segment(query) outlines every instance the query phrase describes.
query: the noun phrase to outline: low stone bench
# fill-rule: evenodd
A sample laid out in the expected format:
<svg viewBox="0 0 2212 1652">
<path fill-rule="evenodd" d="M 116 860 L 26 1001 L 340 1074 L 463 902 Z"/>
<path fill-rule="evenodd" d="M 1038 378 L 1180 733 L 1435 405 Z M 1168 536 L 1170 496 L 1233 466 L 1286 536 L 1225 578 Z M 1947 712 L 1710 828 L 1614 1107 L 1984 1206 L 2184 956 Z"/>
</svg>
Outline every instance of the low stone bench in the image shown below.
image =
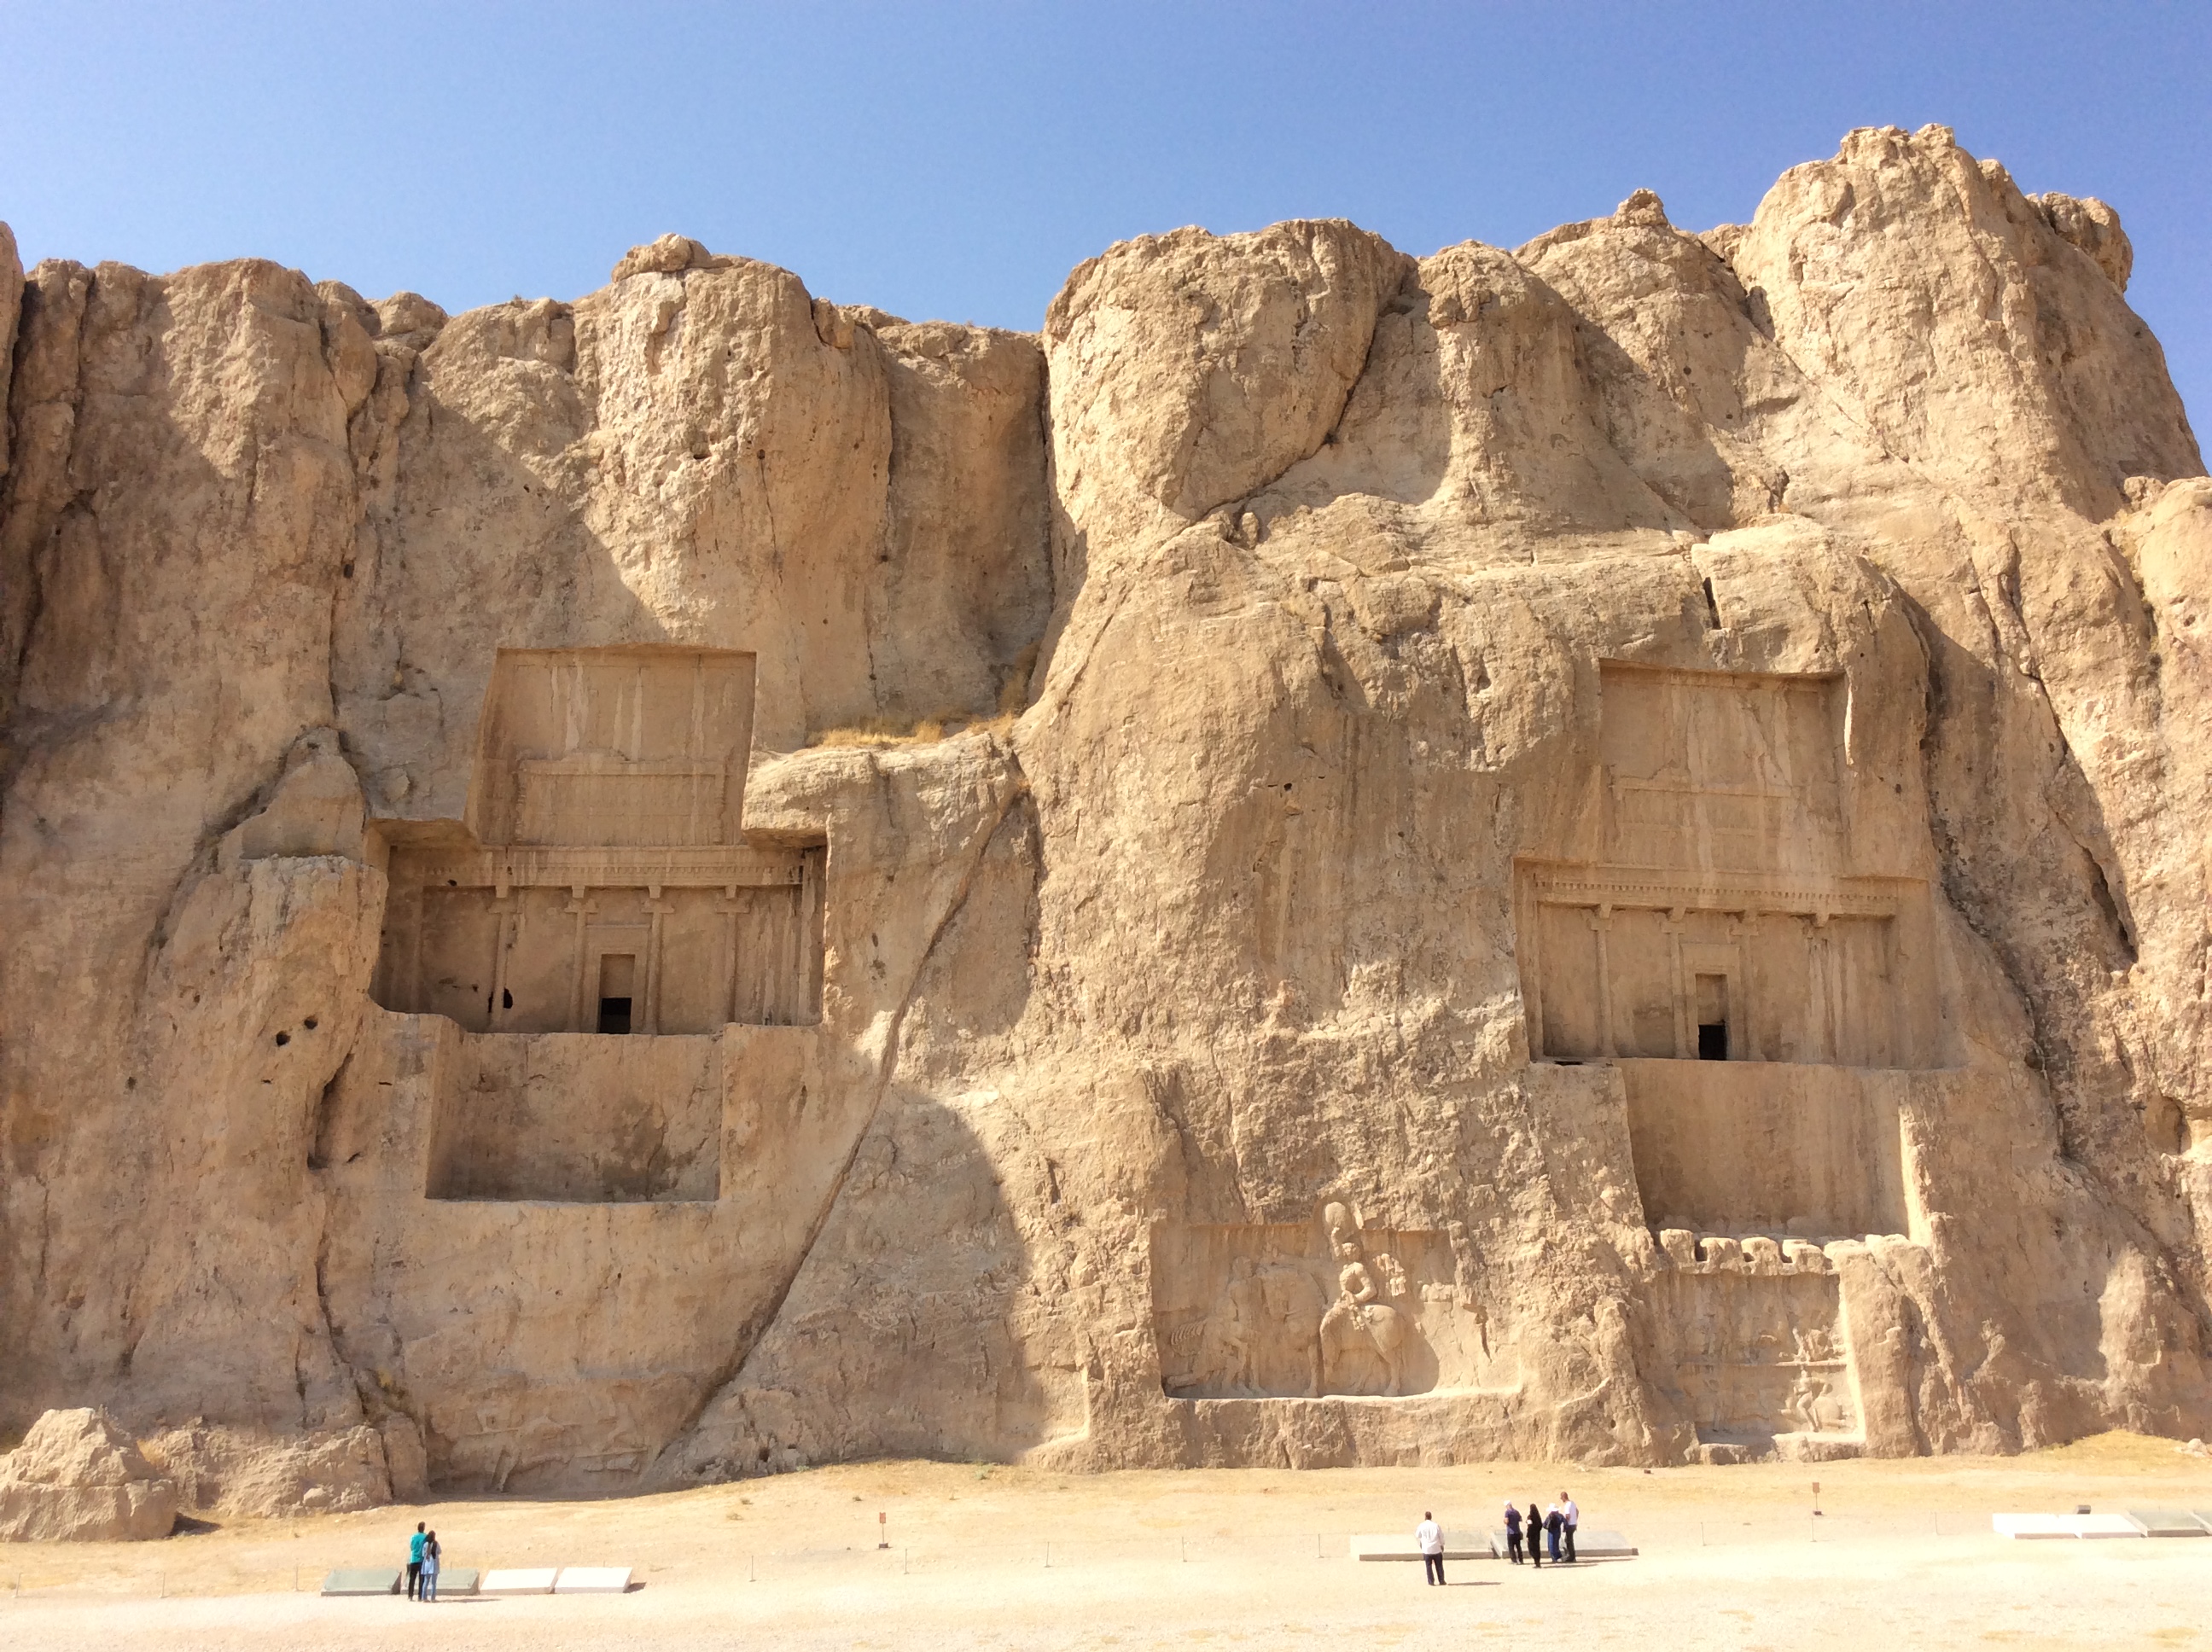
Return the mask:
<svg viewBox="0 0 2212 1652">
<path fill-rule="evenodd" d="M 1419 1562 L 1424 1557 L 1413 1536 L 1364 1534 L 1350 1538 L 1350 1558 L 1361 1561 L 1400 1561 Z M 1487 1559 L 1492 1558 L 1486 1542 L 1477 1534 L 1446 1532 L 1443 1535 L 1443 1557 L 1447 1560 Z"/>
<path fill-rule="evenodd" d="M 2170 1510 L 2130 1510 L 2125 1517 L 2147 1536 L 2155 1538 L 2199 1537 L 2212 1534 L 2212 1517 L 2204 1514 Z"/>
<path fill-rule="evenodd" d="M 2147 1534 L 2124 1515 L 2100 1515 L 1996 1514 L 1991 1516 L 1992 1530 L 1998 1535 L 2016 1540 L 2094 1539 L 2107 1538 L 2140 1539 Z"/>
<path fill-rule="evenodd" d="M 319 1593 L 325 1596 L 374 1596 L 400 1594 L 403 1574 L 398 1569 L 387 1567 L 334 1569 L 326 1576 Z M 436 1577 L 439 1595 L 477 1594 L 480 1573 L 474 1568 L 442 1568 Z"/>
<path fill-rule="evenodd" d="M 1576 1551 L 1577 1560 L 1633 1558 L 1639 1551 L 1620 1533 L 1593 1528 L 1577 1528 Z M 1495 1558 L 1505 1558 L 1509 1551 L 1509 1539 L 1502 1527 L 1490 1533 L 1491 1554 Z M 1547 1558 L 1545 1564 L 1553 1564 Z"/>
</svg>

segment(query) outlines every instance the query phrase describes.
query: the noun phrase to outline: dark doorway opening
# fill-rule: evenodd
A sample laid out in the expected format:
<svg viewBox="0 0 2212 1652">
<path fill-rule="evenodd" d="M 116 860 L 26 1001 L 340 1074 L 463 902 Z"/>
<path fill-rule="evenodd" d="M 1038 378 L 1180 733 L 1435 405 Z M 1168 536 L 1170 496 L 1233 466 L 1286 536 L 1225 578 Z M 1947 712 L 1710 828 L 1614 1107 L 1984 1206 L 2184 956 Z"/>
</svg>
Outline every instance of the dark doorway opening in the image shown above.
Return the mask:
<svg viewBox="0 0 2212 1652">
<path fill-rule="evenodd" d="M 631 1032 L 635 970 L 635 956 L 609 953 L 600 957 L 598 1031 L 601 1034 L 627 1035 Z"/>
<path fill-rule="evenodd" d="M 1729 1060 L 1728 1017 L 1728 978 L 1722 975 L 1698 975 L 1694 981 L 1695 1004 L 1698 1035 L 1698 1058 L 1708 1060 Z"/>
</svg>

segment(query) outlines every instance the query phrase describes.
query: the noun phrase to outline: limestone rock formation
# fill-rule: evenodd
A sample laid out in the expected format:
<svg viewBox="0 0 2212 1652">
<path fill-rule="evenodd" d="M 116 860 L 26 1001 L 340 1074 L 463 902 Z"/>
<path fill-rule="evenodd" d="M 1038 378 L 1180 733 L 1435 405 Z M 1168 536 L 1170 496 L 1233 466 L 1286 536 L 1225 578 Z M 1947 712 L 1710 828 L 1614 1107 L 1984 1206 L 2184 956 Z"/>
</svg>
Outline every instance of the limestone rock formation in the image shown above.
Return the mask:
<svg viewBox="0 0 2212 1652">
<path fill-rule="evenodd" d="M 631 252 L 598 294 L 460 313 L 246 262 L 173 274 L 1 260 L 0 333 L 13 327 L 0 521 L 0 1424 L 95 1401 L 149 1437 L 198 1498 L 258 1509 L 465 1488 L 622 1491 L 889 1451 L 1121 1465 L 1448 1461 L 1543 1453 L 1620 1463 L 2021 1449 L 2104 1428 L 2212 1432 L 2207 865 L 2212 865 L 2212 485 L 2155 343 L 2122 295 L 2131 253 L 2111 208 L 2017 186 L 1937 129 L 1864 131 L 1779 180 L 1747 224 L 1685 234 L 1651 193 L 1510 251 L 1468 243 L 1417 260 L 1340 222 L 1131 241 L 1076 270 L 1036 337 L 895 319 L 676 235 Z"/>
<path fill-rule="evenodd" d="M 51 1411 L 39 1418 L 15 1451 L 0 1459 L 0 1540 L 137 1540 L 169 1536 L 180 1503 L 174 1482 L 157 1473 L 127 1434 L 102 1410 L 82 1408 Z"/>
<path fill-rule="evenodd" d="M 146 1442 L 144 1450 L 173 1483 L 186 1509 L 224 1517 L 266 1518 L 320 1512 L 352 1512 L 422 1495 L 426 1488 L 419 1444 L 404 1418 L 391 1419 L 381 1431 L 364 1424 L 307 1436 L 273 1436 L 264 1430 L 210 1425 L 198 1419 L 167 1430 Z"/>
</svg>

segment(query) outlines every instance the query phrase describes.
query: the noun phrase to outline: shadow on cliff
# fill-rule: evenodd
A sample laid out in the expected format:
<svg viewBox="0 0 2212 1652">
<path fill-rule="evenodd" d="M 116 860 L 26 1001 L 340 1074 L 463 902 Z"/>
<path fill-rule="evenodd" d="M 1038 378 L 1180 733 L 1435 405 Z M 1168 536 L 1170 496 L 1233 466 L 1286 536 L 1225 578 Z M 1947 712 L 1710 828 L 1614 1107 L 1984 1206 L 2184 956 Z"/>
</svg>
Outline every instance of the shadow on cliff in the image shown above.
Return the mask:
<svg viewBox="0 0 2212 1652">
<path fill-rule="evenodd" d="M 960 1460 L 1006 1458 L 1082 1424 L 1080 1372 L 1036 1352 L 1037 1334 L 1049 1312 L 1040 1260 L 1060 1201 L 1060 1174 L 1022 1105 L 993 1082 L 1012 1066 L 1007 1043 L 1030 999 L 1042 847 L 1033 805 L 1024 793 L 1000 817 L 921 968 L 895 1030 L 890 1073 L 822 1227 L 770 1323 L 691 1430 L 664 1451 L 645 1475 L 647 1487 L 718 1479 L 842 1459 L 896 1455 Z"/>
</svg>

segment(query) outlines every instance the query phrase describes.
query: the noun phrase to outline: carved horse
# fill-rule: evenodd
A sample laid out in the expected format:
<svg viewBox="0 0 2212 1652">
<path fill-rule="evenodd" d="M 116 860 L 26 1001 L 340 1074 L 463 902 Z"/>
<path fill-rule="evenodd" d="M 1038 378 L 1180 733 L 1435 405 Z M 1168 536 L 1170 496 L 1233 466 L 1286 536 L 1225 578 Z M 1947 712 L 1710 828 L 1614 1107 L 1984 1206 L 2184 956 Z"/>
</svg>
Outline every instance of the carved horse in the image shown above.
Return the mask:
<svg viewBox="0 0 2212 1652">
<path fill-rule="evenodd" d="M 1336 1386 L 1331 1379 L 1344 1369 L 1346 1355 L 1360 1360 L 1370 1357 L 1381 1364 L 1385 1377 L 1383 1394 L 1393 1398 L 1402 1393 L 1405 1357 L 1411 1327 L 1407 1318 L 1389 1304 L 1376 1300 L 1376 1293 L 1364 1261 L 1348 1260 L 1340 1275 L 1341 1294 L 1323 1317 L 1320 1327 L 1321 1363 L 1324 1377 L 1323 1392 Z"/>
</svg>

